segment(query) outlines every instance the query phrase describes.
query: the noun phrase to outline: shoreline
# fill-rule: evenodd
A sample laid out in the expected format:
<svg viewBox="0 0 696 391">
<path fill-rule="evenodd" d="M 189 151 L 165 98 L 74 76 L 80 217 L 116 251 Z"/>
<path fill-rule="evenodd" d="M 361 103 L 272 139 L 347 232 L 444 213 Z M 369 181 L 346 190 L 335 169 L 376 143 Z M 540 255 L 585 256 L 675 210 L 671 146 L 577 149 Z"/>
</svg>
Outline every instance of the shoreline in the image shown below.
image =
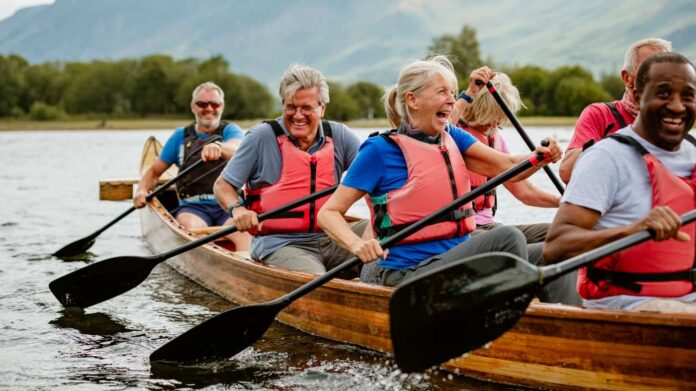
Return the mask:
<svg viewBox="0 0 696 391">
<path fill-rule="evenodd" d="M 15 120 L 0 120 L 0 131 L 37 131 L 102 130 L 172 130 L 190 123 L 193 118 L 167 119 L 138 119 L 114 119 L 47 121 Z M 573 127 L 576 121 L 577 117 L 523 117 L 519 119 L 523 126 L 546 127 Z M 386 129 L 391 127 L 387 119 L 375 119 L 373 120 L 356 120 L 344 121 L 349 127 L 358 128 L 365 128 Z M 263 120 L 257 119 L 255 120 L 226 120 L 237 124 L 245 130 Z"/>
</svg>

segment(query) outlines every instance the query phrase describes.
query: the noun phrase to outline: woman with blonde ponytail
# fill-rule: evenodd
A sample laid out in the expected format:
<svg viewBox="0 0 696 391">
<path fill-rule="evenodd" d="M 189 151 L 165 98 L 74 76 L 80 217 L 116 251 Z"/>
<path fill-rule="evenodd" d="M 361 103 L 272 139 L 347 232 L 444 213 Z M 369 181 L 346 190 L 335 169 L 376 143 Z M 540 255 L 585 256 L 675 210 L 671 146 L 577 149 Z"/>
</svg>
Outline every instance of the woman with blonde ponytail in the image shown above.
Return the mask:
<svg viewBox="0 0 696 391">
<path fill-rule="evenodd" d="M 381 277 L 383 285 L 394 286 L 403 280 L 449 262 L 480 253 L 503 251 L 528 259 L 527 243 L 520 231 L 512 227 L 501 227 L 472 238 L 469 234 L 475 227 L 470 203 L 453 212 L 448 219 L 426 227 L 387 250 L 381 248 L 378 240 L 392 235 L 403 227 L 416 221 L 470 191 L 467 169 L 491 178 L 529 157 L 513 156 L 500 153 L 477 141 L 473 136 L 450 124 L 450 117 L 458 118 L 481 87 L 474 82 L 479 79 L 484 84 L 496 74 L 485 66 L 472 72 L 468 89 L 457 100 L 457 80 L 450 61 L 445 56 L 436 56 L 430 59 L 413 62 L 402 69 L 396 86 L 388 90 L 384 98 L 386 113 L 395 128 L 384 132 L 365 141 L 338 189 L 321 209 L 318 218 L 319 224 L 335 242 L 367 263 L 377 260 L 382 268 Z M 343 217 L 348 208 L 357 200 L 365 195 L 371 210 L 372 225 L 376 238 L 365 240 L 351 232 Z M 545 164 L 560 159 L 561 153 L 554 139 L 549 139 L 550 145 L 536 149 L 548 156 L 540 165 L 517 176 L 514 180 L 524 179 Z M 538 258 L 540 253 L 538 248 L 534 256 Z"/>
<path fill-rule="evenodd" d="M 457 121 L 457 125 L 475 137 L 479 141 L 502 153 L 509 154 L 509 150 L 505 141 L 497 128 L 507 121 L 507 117 L 493 96 L 484 89 L 475 94 L 473 103 L 464 108 L 461 118 Z M 559 206 L 560 196 L 545 191 L 532 184 L 529 180 L 503 183 L 513 196 L 525 204 L 530 206 L 552 208 Z M 472 235 L 488 231 L 501 225 L 493 221 L 497 208 L 497 191 L 493 189 L 473 201 L 474 215 L 477 228 Z M 498 73 L 490 80 L 512 112 L 518 111 L 523 105 L 518 90 L 507 75 L 503 73 Z M 528 243 L 536 243 L 543 242 L 550 224 L 546 223 L 515 225 L 524 235 Z M 474 172 L 469 172 L 472 189 L 490 179 Z"/>
</svg>

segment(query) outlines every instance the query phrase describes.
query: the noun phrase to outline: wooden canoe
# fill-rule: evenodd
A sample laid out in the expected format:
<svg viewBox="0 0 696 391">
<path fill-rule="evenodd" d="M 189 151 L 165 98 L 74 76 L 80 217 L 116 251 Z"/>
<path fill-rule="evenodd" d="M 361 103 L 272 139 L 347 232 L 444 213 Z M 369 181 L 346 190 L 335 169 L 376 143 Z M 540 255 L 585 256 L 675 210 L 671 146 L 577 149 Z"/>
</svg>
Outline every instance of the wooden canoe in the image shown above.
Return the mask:
<svg viewBox="0 0 696 391">
<path fill-rule="evenodd" d="M 443 364 L 444 368 L 458 374 L 494 382 L 546 388 L 583 389 L 696 389 L 696 315 L 647 313 L 609 310 L 593 310 L 570 306 L 533 303 L 518 324 L 510 331 L 486 347 Z M 392 289 L 348 280 L 334 280 L 289 306 L 279 314 L 278 320 L 309 333 L 387 353 L 391 351 L 388 308 Z M 208 289 L 237 304 L 243 305 L 270 301 L 309 282 L 314 276 L 269 266 L 249 260 L 245 254 L 232 251 L 230 243 L 223 240 L 205 245 L 168 260 L 170 266 Z M 141 209 L 142 233 L 152 250 L 158 253 L 180 246 L 205 234 L 190 232 L 179 225 L 166 209 L 176 203 L 176 198 L 171 193 L 153 201 L 147 208 Z M 158 143 L 151 137 L 142 155 L 156 154 Z"/>
</svg>

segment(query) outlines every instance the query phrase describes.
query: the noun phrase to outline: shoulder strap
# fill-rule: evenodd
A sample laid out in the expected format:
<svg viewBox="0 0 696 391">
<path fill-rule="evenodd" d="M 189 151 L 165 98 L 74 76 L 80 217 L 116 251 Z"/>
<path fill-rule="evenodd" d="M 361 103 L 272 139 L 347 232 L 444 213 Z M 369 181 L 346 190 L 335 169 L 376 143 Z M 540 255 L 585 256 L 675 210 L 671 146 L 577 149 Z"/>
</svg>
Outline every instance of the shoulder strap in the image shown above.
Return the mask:
<svg viewBox="0 0 696 391">
<path fill-rule="evenodd" d="M 689 133 L 687 133 L 685 137 L 686 140 L 690 142 L 690 143 L 696 147 L 696 138 Z"/>
<path fill-rule="evenodd" d="M 322 127 L 324 134 L 325 137 L 332 137 L 332 131 L 330 123 L 326 120 L 322 120 Z"/>
<path fill-rule="evenodd" d="M 190 124 L 184 128 L 184 139 L 194 136 L 195 136 L 195 122 Z"/>
<path fill-rule="evenodd" d="M 609 108 L 610 111 L 614 117 L 619 126 L 619 129 L 622 129 L 627 126 L 622 116 L 619 112 L 616 106 L 613 102 L 604 102 L 604 105 Z M 605 137 L 606 137 L 608 133 L 611 128 L 608 127 L 605 132 L 604 138 Z"/>
<path fill-rule="evenodd" d="M 276 120 L 267 120 L 262 122 L 269 124 L 277 137 L 279 137 L 285 134 L 282 128 Z"/>
<path fill-rule="evenodd" d="M 383 138 L 387 141 L 393 144 L 397 143 L 390 137 L 398 132 L 396 128 L 388 130 L 381 132 L 382 133 L 377 132 L 370 134 L 370 137 L 375 136 L 379 136 Z"/>
<path fill-rule="evenodd" d="M 642 156 L 650 153 L 636 140 L 630 136 L 617 134 L 613 134 L 608 137 L 627 145 L 630 145 L 637 149 Z"/>
</svg>

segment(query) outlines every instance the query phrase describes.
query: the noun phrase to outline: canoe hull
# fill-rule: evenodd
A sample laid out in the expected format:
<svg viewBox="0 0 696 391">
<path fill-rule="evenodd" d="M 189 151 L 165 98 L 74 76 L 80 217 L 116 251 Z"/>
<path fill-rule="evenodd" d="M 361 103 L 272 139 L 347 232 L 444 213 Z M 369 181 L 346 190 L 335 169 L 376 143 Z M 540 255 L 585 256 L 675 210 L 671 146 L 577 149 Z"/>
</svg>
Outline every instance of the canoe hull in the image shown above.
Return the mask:
<svg viewBox="0 0 696 391">
<path fill-rule="evenodd" d="M 495 382 L 546 388 L 585 389 L 696 389 L 696 315 L 678 314 L 658 314 L 584 309 L 568 306 L 533 303 L 515 327 L 488 346 L 444 364 L 444 368 L 463 375 Z M 309 333 L 387 353 L 392 352 L 388 316 L 390 288 L 343 280 L 333 280 L 292 304 L 278 315 L 278 320 Z M 304 273 L 294 272 L 254 262 L 215 243 L 210 243 L 167 260 L 168 264 L 182 274 L 226 299 L 241 305 L 271 301 L 309 282 L 314 276 Z M 199 237 L 180 226 L 156 199 L 149 206 L 140 210 L 142 233 L 152 250 L 158 253 L 183 245 Z"/>
</svg>

